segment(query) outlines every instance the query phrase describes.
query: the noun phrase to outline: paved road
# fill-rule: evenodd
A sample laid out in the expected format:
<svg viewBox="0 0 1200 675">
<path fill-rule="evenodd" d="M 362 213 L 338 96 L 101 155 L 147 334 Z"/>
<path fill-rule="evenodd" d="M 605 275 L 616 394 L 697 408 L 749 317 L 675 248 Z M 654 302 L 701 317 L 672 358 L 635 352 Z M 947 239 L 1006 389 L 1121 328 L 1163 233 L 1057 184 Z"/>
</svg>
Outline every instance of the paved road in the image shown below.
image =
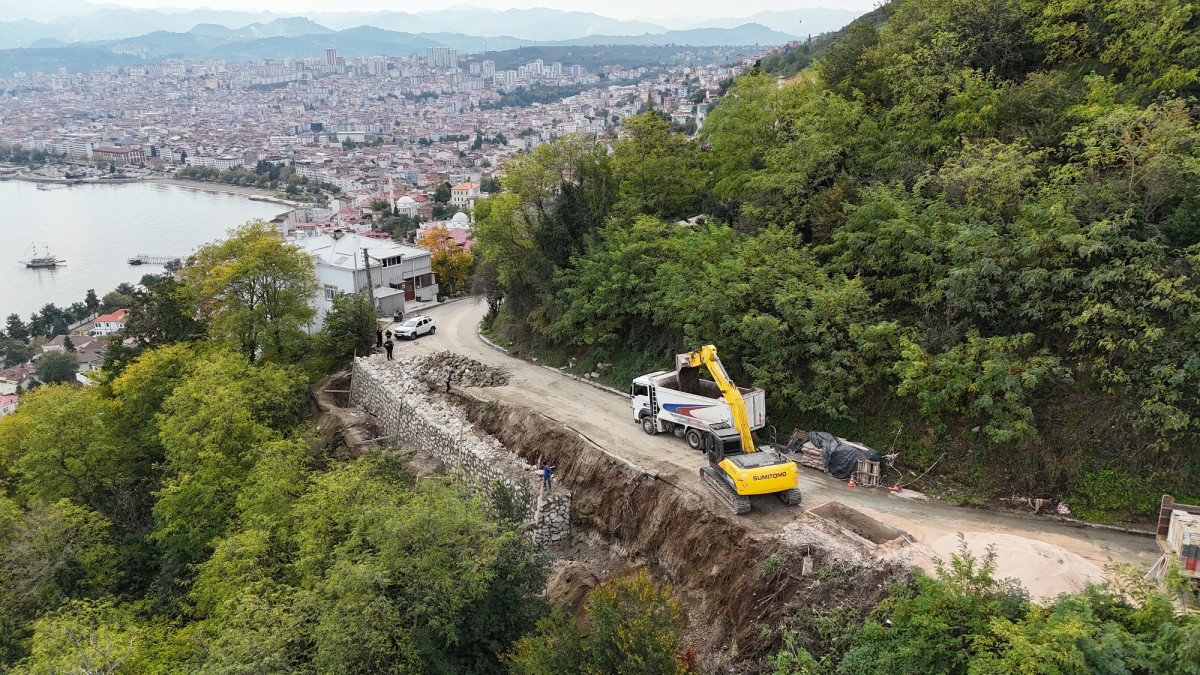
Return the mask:
<svg viewBox="0 0 1200 675">
<path fill-rule="evenodd" d="M 704 456 L 689 449 L 684 441 L 668 435 L 647 436 L 634 420 L 627 398 L 494 349 L 478 336 L 477 328 L 486 308 L 484 303 L 468 299 L 428 309 L 427 313 L 438 320 L 438 334 L 397 345 L 397 354 L 450 350 L 509 371 L 509 385 L 478 391 L 503 403 L 526 406 L 571 427 L 605 449 L 707 501 L 715 509 L 724 509 L 699 481 L 698 469 L 705 464 Z M 1111 562 L 1153 563 L 1158 551 L 1151 538 L 1085 527 L 1038 518 L 957 507 L 940 501 L 915 498 L 911 493 L 901 496 L 882 490 L 852 488 L 821 473 L 801 467 L 801 485 L 805 511 L 835 499 L 908 532 L 928 555 L 932 549 L 945 549 L 945 538 L 959 532 L 988 534 L 1002 549 L 1023 537 L 1063 548 L 1100 568 Z M 789 508 L 770 496 L 753 498 L 753 512 L 741 518 L 752 528 L 777 529 L 794 522 L 800 509 Z M 1001 572 L 1022 578 L 1032 587 L 1037 586 L 1036 576 L 1044 571 L 1023 569 L 1040 561 L 1020 557 L 1030 551 L 1014 551 L 1007 567 L 1001 559 Z M 1066 581 L 1062 591 L 1076 585 Z M 928 560 L 914 562 L 928 568 Z"/>
</svg>

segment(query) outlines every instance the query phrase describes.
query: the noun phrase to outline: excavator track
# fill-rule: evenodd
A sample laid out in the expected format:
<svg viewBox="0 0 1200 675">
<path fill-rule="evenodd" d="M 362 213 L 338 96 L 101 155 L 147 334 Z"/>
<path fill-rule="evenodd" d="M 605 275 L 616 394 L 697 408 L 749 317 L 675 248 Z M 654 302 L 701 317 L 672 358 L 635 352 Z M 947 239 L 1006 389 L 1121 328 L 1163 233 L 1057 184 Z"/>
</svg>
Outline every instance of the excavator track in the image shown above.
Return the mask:
<svg viewBox="0 0 1200 675">
<path fill-rule="evenodd" d="M 802 500 L 802 494 L 800 489 L 797 487 L 781 492 L 775 493 L 778 498 L 785 504 L 789 506 L 795 506 L 800 504 Z"/>
<path fill-rule="evenodd" d="M 700 469 L 701 481 L 727 506 L 737 515 L 744 515 L 750 512 L 751 504 L 748 496 L 739 495 L 720 475 L 717 470 L 708 465 Z"/>
</svg>

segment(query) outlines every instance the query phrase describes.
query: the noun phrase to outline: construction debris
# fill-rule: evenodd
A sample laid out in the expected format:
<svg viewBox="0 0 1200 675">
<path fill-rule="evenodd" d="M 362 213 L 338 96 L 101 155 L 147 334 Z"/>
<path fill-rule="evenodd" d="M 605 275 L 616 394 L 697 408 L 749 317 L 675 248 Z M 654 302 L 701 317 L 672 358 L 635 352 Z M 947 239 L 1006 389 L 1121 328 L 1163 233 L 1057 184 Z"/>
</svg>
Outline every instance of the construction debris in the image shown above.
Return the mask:
<svg viewBox="0 0 1200 675">
<path fill-rule="evenodd" d="M 786 451 L 789 457 L 801 465 L 823 471 L 837 478 L 847 479 L 854 475 L 859 465 L 859 460 L 866 460 L 874 463 L 875 486 L 879 484 L 878 464 L 880 457 L 878 452 L 864 445 L 833 436 L 825 432 L 795 432 L 792 437 Z"/>
<path fill-rule="evenodd" d="M 452 386 L 487 387 L 505 386 L 508 382 L 508 373 L 501 369 L 486 365 L 475 360 L 449 351 L 443 351 L 421 358 L 416 364 L 416 371 L 420 379 L 432 387 L 444 387 L 446 371 L 452 372 Z"/>
</svg>

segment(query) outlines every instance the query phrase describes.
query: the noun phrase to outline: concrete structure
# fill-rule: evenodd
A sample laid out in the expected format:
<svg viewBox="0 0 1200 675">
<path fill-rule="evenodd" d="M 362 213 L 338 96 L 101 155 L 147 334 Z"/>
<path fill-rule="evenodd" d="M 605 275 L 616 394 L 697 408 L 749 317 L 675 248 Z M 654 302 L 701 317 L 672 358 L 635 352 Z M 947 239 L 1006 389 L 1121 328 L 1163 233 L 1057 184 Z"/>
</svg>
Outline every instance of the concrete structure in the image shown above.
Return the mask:
<svg viewBox="0 0 1200 675">
<path fill-rule="evenodd" d="M 97 317 L 94 322 L 92 330 L 90 331 L 93 336 L 104 336 L 113 335 L 119 332 L 124 326 L 129 309 L 119 309 L 114 312 Z"/>
<path fill-rule="evenodd" d="M 432 269 L 430 252 L 424 249 L 341 231 L 297 241 L 297 245 L 313 257 L 317 276 L 323 288 L 313 300 L 318 316 L 313 330 L 319 330 L 336 294 L 363 292 L 368 289 L 368 279 L 380 314 L 386 316 L 404 310 L 405 300 L 433 301 L 437 299 L 438 285 Z M 369 271 L 364 260 L 364 248 L 370 263 Z"/>
<path fill-rule="evenodd" d="M 530 524 L 534 541 L 542 547 L 569 537 L 572 492 L 557 482 L 552 490 L 542 490 L 538 468 L 526 462 L 495 439 L 465 420 L 446 403 L 432 398 L 429 386 L 415 375 L 416 364 L 406 360 L 387 362 L 378 356 L 357 358 L 354 363 L 350 392 L 350 405 L 360 406 L 377 418 L 381 435 L 388 436 L 391 443 L 424 450 L 444 463 L 448 474 L 475 491 L 488 496 L 495 481 L 512 490 L 518 501 L 527 504 L 525 519 Z"/>
<path fill-rule="evenodd" d="M 141 163 L 145 161 L 146 157 L 144 153 L 140 148 L 123 147 L 97 147 L 92 150 L 92 156 L 93 160 L 99 159 L 109 161 L 116 165 L 135 164 Z"/>
</svg>

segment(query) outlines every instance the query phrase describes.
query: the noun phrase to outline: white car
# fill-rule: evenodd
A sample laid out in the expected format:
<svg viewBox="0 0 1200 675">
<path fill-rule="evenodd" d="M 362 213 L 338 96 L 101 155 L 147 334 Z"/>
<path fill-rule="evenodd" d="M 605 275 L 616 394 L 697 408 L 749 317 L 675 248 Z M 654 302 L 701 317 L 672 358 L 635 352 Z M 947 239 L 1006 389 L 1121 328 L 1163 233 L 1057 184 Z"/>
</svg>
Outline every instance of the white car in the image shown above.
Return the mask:
<svg viewBox="0 0 1200 675">
<path fill-rule="evenodd" d="M 425 334 L 434 334 L 436 331 L 436 326 L 433 318 L 426 316 L 415 316 L 407 319 L 394 331 L 394 335 L 398 338 L 414 339 L 419 336 Z"/>
</svg>

